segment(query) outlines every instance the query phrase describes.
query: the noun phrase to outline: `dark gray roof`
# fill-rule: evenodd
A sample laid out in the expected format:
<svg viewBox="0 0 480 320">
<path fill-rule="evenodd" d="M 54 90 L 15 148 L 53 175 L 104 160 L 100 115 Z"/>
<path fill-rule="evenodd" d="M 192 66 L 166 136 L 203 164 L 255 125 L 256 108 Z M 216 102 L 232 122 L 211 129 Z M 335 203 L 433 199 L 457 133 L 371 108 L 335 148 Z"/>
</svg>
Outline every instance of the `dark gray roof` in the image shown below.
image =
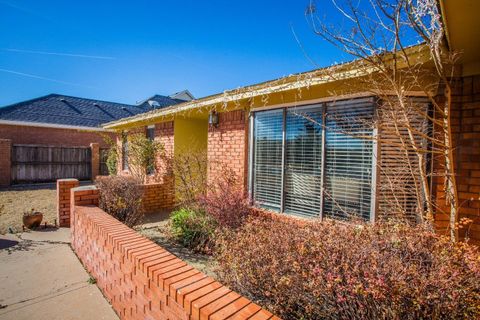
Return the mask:
<svg viewBox="0 0 480 320">
<path fill-rule="evenodd" d="M 180 103 L 185 102 L 184 100 L 170 98 L 170 97 L 157 94 L 155 95 L 142 101 L 138 104 L 138 106 L 143 107 L 149 110 L 155 109 L 162 108 Z M 159 104 L 154 108 L 152 108 L 150 104 L 149 105 L 149 101 L 155 101 Z"/>
<path fill-rule="evenodd" d="M 123 104 L 97 100 L 74 97 L 56 94 L 52 94 L 0 108 L 0 120 L 44 123 L 64 125 L 90 127 L 99 127 L 104 123 L 146 112 L 153 109 L 149 104 L 133 105 Z M 164 104 L 168 103 L 172 104 L 179 103 L 175 100 L 165 97 L 173 101 L 164 100 Z"/>
</svg>

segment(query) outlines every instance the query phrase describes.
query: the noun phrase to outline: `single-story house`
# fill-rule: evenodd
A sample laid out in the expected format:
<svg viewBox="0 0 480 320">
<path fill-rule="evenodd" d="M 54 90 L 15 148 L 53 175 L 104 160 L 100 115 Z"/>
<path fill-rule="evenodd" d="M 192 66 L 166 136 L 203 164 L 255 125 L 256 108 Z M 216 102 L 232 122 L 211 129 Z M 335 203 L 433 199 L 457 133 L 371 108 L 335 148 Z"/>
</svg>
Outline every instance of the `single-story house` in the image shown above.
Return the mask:
<svg viewBox="0 0 480 320">
<path fill-rule="evenodd" d="M 92 143 L 97 144 L 100 149 L 108 147 L 104 139 L 104 134 L 113 135 L 100 126 L 103 123 L 116 120 L 187 101 L 189 92 L 184 91 L 170 96 L 156 95 L 136 105 L 124 104 L 56 94 L 51 94 L 0 108 L 0 186 L 20 182 L 53 181 L 58 178 L 79 177 L 75 174 L 87 177 L 98 172 L 89 170 L 87 163 L 92 155 L 88 149 Z M 53 162 L 58 162 L 58 167 L 68 162 L 79 162 L 70 166 L 70 171 L 66 170 L 67 165 L 63 165 L 64 172 L 52 172 L 54 167 Z M 55 160 L 51 160 L 53 153 L 64 153 Z M 66 159 L 66 153 L 72 153 L 73 158 Z M 85 168 L 77 172 L 75 166 Z M 35 175 L 43 170 L 42 176 Z"/>
<path fill-rule="evenodd" d="M 399 147 L 401 138 L 392 134 L 393 130 L 378 108 L 377 97 L 371 90 L 359 91 L 345 90 L 365 75 L 355 62 L 290 76 L 205 97 L 106 123 L 103 128 L 123 133 L 144 131 L 162 143 L 167 151 L 173 155 L 194 150 L 206 153 L 209 162 L 226 164 L 235 171 L 254 201 L 273 211 L 305 217 L 326 217 L 344 219 L 349 212 L 366 221 L 374 221 L 382 217 L 394 215 L 398 211 L 413 215 L 419 208 L 412 195 L 415 185 L 399 164 L 405 156 Z M 476 15 L 478 3 L 471 1 L 443 2 L 442 12 L 447 31 L 447 41 L 450 48 L 464 52 L 456 70 L 451 118 L 459 199 L 461 203 L 459 218 L 468 217 L 474 221 L 468 228 L 461 231 L 461 236 L 468 236 L 472 242 L 480 243 L 480 42 L 473 40 L 479 37 L 480 22 Z M 443 177 L 435 174 L 435 156 L 430 156 L 419 166 L 430 172 L 428 181 L 435 204 L 435 221 L 439 230 L 447 230 L 449 216 L 443 191 Z M 360 134 L 378 139 L 362 139 L 332 128 L 345 126 L 338 119 L 361 119 L 348 129 Z M 429 104 L 423 94 L 412 90 L 411 98 L 416 107 L 429 112 Z M 168 180 L 172 185 L 164 190 L 173 198 L 175 180 Z M 422 50 L 420 46 L 414 51 L 418 62 L 423 60 Z M 159 180 L 168 179 L 167 174 L 159 169 L 155 174 Z M 424 74 L 433 73 L 431 65 L 425 59 Z M 207 174 L 209 178 L 215 176 L 217 166 L 211 166 Z M 387 173 L 395 177 L 406 176 L 393 184 Z M 415 124 L 419 129 L 429 125 L 421 121 Z M 366 124 L 371 118 L 377 118 L 373 125 Z M 120 163 L 122 169 L 128 172 L 128 167 Z M 333 71 L 336 77 L 325 76 Z M 299 112 L 307 116 L 298 117 Z M 129 160 L 122 157 L 120 162 Z"/>
</svg>

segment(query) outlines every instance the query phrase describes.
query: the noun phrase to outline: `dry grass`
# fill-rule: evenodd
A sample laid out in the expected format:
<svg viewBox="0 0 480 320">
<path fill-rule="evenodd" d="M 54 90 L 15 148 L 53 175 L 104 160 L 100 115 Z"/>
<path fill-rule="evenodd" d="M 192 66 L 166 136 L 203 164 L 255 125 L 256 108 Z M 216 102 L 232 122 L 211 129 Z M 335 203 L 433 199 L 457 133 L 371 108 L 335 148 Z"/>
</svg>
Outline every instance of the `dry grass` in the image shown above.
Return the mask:
<svg viewBox="0 0 480 320">
<path fill-rule="evenodd" d="M 53 225 L 56 215 L 56 193 L 55 184 L 42 184 L 40 185 L 18 186 L 5 189 L 0 189 L 0 206 L 3 206 L 3 210 L 0 214 L 0 234 L 4 234 L 9 232 L 9 226 L 13 229 L 14 232 L 22 232 L 22 220 L 23 212 L 33 208 L 37 211 L 44 213 L 43 221 Z"/>
</svg>

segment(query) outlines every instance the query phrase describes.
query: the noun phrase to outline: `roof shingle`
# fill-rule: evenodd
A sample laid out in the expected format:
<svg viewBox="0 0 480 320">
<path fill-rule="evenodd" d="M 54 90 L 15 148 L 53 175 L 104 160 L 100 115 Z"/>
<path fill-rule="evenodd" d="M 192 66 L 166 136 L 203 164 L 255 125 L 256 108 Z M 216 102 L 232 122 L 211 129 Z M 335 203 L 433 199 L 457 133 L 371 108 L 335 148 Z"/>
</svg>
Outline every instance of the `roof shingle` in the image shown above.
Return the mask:
<svg viewBox="0 0 480 320">
<path fill-rule="evenodd" d="M 152 110 L 152 107 L 147 103 L 139 105 L 130 105 L 90 99 L 54 94 L 45 96 L 0 108 L 0 120 L 43 123 L 87 127 L 100 127 L 102 123 L 114 121 L 123 118 L 132 116 Z M 180 102 L 170 98 L 164 97 L 168 99 L 163 100 L 163 106 L 175 104 Z"/>
</svg>

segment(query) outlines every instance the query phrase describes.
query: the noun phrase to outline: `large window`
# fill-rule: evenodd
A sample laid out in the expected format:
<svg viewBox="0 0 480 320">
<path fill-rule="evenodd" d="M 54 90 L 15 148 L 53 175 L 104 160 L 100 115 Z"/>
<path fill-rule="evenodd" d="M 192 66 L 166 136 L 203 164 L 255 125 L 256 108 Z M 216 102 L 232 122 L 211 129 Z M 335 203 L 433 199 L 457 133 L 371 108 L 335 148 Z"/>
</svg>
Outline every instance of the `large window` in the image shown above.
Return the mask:
<svg viewBox="0 0 480 320">
<path fill-rule="evenodd" d="M 288 108 L 257 112 L 253 113 L 251 186 L 253 199 L 262 207 L 285 213 L 310 217 L 322 216 L 345 219 L 355 216 L 367 220 L 371 217 L 372 199 L 373 134 L 373 100 L 369 98 L 312 105 L 303 107 Z"/>
</svg>

